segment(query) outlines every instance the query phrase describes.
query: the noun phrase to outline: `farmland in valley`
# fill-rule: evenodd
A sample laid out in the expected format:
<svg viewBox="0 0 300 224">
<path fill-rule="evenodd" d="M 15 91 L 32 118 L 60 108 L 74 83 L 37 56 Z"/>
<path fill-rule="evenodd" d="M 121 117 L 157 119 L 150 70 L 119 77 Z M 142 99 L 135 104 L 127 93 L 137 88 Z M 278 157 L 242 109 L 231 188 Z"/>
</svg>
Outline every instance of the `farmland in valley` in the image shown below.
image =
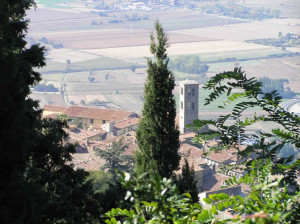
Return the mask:
<svg viewBox="0 0 300 224">
<path fill-rule="evenodd" d="M 195 2 L 195 8 L 191 9 L 168 6 L 146 11 L 128 11 L 97 9 L 98 2 L 86 2 L 75 0 L 69 1 L 51 0 L 39 0 L 37 10 L 32 10 L 27 14 L 31 21 L 29 29 L 29 39 L 31 44 L 40 43 L 47 48 L 47 65 L 37 70 L 42 73 L 42 83 L 47 85 L 51 84 L 58 88 L 61 94 L 32 94 L 33 98 L 40 100 L 41 105 L 48 104 L 77 104 L 129 110 L 141 112 L 143 101 L 143 88 L 146 77 L 146 62 L 145 57 L 151 57 L 149 46 L 150 41 L 149 36 L 153 28 L 154 20 L 159 19 L 168 34 L 170 46 L 168 50 L 169 55 L 172 59 L 182 55 L 196 55 L 210 67 L 205 76 L 174 71 L 176 81 L 188 78 L 197 80 L 202 84 L 206 82 L 209 77 L 219 72 L 230 70 L 235 66 L 241 66 L 248 76 L 278 78 L 287 78 L 289 82 L 286 87 L 290 87 L 294 91 L 300 93 L 300 56 L 296 56 L 300 51 L 299 46 L 294 46 L 283 49 L 279 47 L 256 44 L 245 42 L 252 39 L 278 38 L 278 32 L 300 34 L 300 16 L 294 12 L 300 9 L 300 4 L 295 0 L 287 0 L 283 5 L 281 0 L 263 1 L 246 1 L 245 5 L 249 7 L 260 6 L 281 10 L 283 17 L 254 21 L 205 13 L 200 7 L 214 2 Z M 214 105 L 202 110 L 203 113 L 215 109 Z M 107 5 L 114 4 L 114 0 L 106 1 Z M 236 4 L 244 4 L 242 0 Z"/>
</svg>

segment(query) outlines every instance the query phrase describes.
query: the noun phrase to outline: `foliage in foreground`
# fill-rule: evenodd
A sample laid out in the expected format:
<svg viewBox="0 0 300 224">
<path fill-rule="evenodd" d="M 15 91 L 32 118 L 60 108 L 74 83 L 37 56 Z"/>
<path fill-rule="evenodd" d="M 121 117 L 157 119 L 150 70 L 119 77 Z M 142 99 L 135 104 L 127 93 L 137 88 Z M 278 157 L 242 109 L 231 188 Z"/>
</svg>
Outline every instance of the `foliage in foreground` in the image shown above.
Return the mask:
<svg viewBox="0 0 300 224">
<path fill-rule="evenodd" d="M 247 184 L 250 188 L 249 192 L 246 197 L 236 196 L 230 196 L 224 193 L 212 194 L 202 200 L 210 206 L 205 210 L 198 203 L 193 203 L 190 194 L 180 194 L 171 179 L 153 177 L 150 179 L 145 179 L 146 174 L 131 177 L 129 173 L 120 173 L 122 186 L 127 189 L 125 200 L 131 201 L 132 205 L 130 209 L 124 209 L 116 208 L 106 213 L 106 224 L 123 223 L 184 223 L 188 224 L 192 223 L 197 224 L 220 223 L 244 223 L 248 224 L 253 223 L 296 223 L 300 220 L 297 214 L 299 207 L 300 195 L 298 191 L 292 194 L 289 191 L 287 185 L 283 186 L 280 184 L 283 177 L 275 178 L 272 174 L 272 164 L 269 159 L 266 163 L 252 161 L 252 172 L 246 175 L 238 180 L 234 177 L 227 180 L 227 186 L 242 184 Z M 226 210 L 232 212 L 232 218 L 222 219 L 218 216 Z"/>
<path fill-rule="evenodd" d="M 208 104 L 223 94 L 227 93 L 228 99 L 221 108 L 241 97 L 246 100 L 235 105 L 233 112 L 216 120 L 202 121 L 196 120 L 192 126 L 196 130 L 200 129 L 205 125 L 213 125 L 217 129 L 198 134 L 196 140 L 202 143 L 214 137 L 219 137 L 221 143 L 210 150 L 225 150 L 230 147 L 235 147 L 238 151 L 238 155 L 242 163 L 230 168 L 238 168 L 246 171 L 244 176 L 238 180 L 235 176 L 226 181 L 227 186 L 243 184 L 249 186 L 249 192 L 244 198 L 240 196 L 230 196 L 224 193 L 210 195 L 203 201 L 211 207 L 202 210 L 197 204 L 193 204 L 188 194 L 180 195 L 170 180 L 157 178 L 145 179 L 143 175 L 131 179 L 128 174 L 123 174 L 121 182 L 128 191 L 126 197 L 134 203 L 130 209 L 114 209 L 106 214 L 107 218 L 106 223 L 142 223 L 231 223 L 299 223 L 300 203 L 299 186 L 296 179 L 300 169 L 300 160 L 293 160 L 293 156 L 283 158 L 279 157 L 284 144 L 290 144 L 297 148 L 300 144 L 299 140 L 300 118 L 284 110 L 279 105 L 281 99 L 275 91 L 264 94 L 261 90 L 261 83 L 252 78 L 248 80 L 238 67 L 233 72 L 224 72 L 212 77 L 204 88 L 213 90 L 206 102 Z M 250 144 L 241 150 L 240 144 L 249 138 L 245 133 L 245 128 L 259 121 L 269 121 L 280 126 L 269 133 L 262 133 L 258 136 L 254 136 L 256 141 L 254 145 Z M 259 117 L 255 115 L 251 118 L 245 118 L 241 115 L 246 109 L 259 105 L 267 114 Z M 234 216 L 228 219 L 222 219 L 218 216 L 226 210 L 231 211 Z M 243 92 L 230 92 L 239 87 Z M 234 124 L 226 123 L 230 117 L 234 121 Z"/>
</svg>

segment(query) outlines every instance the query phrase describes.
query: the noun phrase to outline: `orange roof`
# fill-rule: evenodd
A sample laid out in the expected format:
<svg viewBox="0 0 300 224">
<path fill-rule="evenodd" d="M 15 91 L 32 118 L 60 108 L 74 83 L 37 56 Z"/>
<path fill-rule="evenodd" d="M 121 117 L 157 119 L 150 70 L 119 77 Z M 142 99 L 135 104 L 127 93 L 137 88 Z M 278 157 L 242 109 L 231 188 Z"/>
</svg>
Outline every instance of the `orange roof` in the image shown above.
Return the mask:
<svg viewBox="0 0 300 224">
<path fill-rule="evenodd" d="M 68 108 L 67 106 L 51 105 L 45 105 L 44 107 L 44 111 L 60 112 L 63 113 L 67 110 L 65 109 L 69 109 Z"/>
<path fill-rule="evenodd" d="M 105 131 L 93 131 L 81 129 L 75 128 L 71 129 L 73 130 L 69 129 L 67 131 L 69 135 L 70 139 L 75 140 L 85 140 L 87 138 L 95 136 L 101 134 L 105 133 Z"/>
<path fill-rule="evenodd" d="M 53 113 L 49 114 L 45 116 L 42 117 L 44 118 L 48 118 L 57 119 L 58 115 L 61 115 L 58 113 Z"/>
<path fill-rule="evenodd" d="M 237 150 L 233 148 L 231 148 L 227 150 L 223 150 L 219 152 L 211 151 L 206 157 L 217 162 L 219 162 L 221 163 L 227 160 L 229 160 L 236 161 L 237 157 Z"/>
<path fill-rule="evenodd" d="M 131 118 L 118 122 L 115 123 L 114 126 L 115 127 L 119 129 L 120 129 L 130 126 L 137 125 L 139 120 L 139 118 Z"/>
<path fill-rule="evenodd" d="M 128 119 L 129 116 L 135 112 L 127 111 L 125 111 L 108 109 L 96 108 L 92 107 L 76 106 L 70 106 L 70 107 L 54 105 L 45 105 L 44 110 L 45 111 L 47 111 L 60 112 L 72 117 L 79 117 L 84 118 L 95 119 L 113 121 L 118 121 Z"/>
<path fill-rule="evenodd" d="M 213 191 L 220 190 L 224 183 L 229 177 L 225 176 L 226 175 L 216 173 L 216 174 L 211 175 L 203 181 L 203 183 L 202 187 L 204 191 Z"/>
<path fill-rule="evenodd" d="M 112 121 L 116 121 L 123 120 L 129 117 L 133 112 L 129 111 L 125 111 L 108 109 L 104 109 L 88 107 L 78 106 L 71 106 L 63 113 L 65 113 L 69 116 L 74 117 L 80 117 L 85 118 L 96 119 Z"/>
</svg>

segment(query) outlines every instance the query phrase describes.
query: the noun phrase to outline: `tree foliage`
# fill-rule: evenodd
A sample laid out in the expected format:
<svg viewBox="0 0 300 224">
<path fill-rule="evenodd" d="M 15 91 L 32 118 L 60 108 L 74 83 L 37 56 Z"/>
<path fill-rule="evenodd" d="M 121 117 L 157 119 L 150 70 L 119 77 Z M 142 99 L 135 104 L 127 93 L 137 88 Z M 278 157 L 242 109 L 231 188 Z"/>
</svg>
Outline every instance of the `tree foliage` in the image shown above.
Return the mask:
<svg viewBox="0 0 300 224">
<path fill-rule="evenodd" d="M 171 60 L 170 59 L 169 67 L 170 69 L 175 70 L 182 72 L 194 74 L 203 74 L 208 71 L 209 66 L 208 65 L 201 62 L 198 56 L 191 55 L 189 56 L 180 56 Z"/>
<path fill-rule="evenodd" d="M 175 100 L 172 91 L 174 89 L 175 83 L 173 74 L 168 70 L 167 43 L 168 39 L 159 22 L 155 22 L 156 36 L 156 42 L 153 34 L 151 34 L 151 44 L 150 48 L 151 52 L 154 56 L 154 61 L 150 58 L 147 59 L 148 65 L 147 71 L 148 75 L 145 85 L 144 94 L 145 102 L 137 133 L 138 146 L 139 150 L 136 156 L 136 170 L 138 173 L 151 172 L 158 174 L 163 177 L 170 177 L 174 171 L 178 168 L 180 157 L 178 154 L 179 142 L 179 131 L 175 125 L 176 109 Z"/>
<path fill-rule="evenodd" d="M 220 73 L 210 79 L 204 88 L 213 90 L 206 100 L 206 105 L 215 100 L 223 94 L 227 94 L 227 99 L 220 108 L 226 107 L 229 103 L 233 103 L 238 99 L 244 99 L 241 103 L 235 104 L 232 112 L 215 120 L 196 120 L 191 126 L 196 130 L 200 129 L 203 125 L 210 125 L 216 128 L 210 131 L 198 134 L 195 140 L 197 142 L 202 142 L 212 137 L 218 137 L 222 141 L 216 146 L 209 149 L 212 150 L 225 150 L 230 147 L 235 147 L 238 151 L 238 156 L 243 162 L 234 166 L 246 171 L 246 175 L 237 181 L 234 177 L 227 182 L 229 185 L 236 184 L 245 183 L 249 185 L 251 189 L 249 194 L 244 198 L 238 198 L 239 202 L 239 206 L 235 209 L 240 214 L 249 215 L 254 218 L 249 220 L 245 223 L 258 223 L 257 219 L 264 220 L 260 223 L 295 223 L 299 221 L 299 217 L 294 215 L 297 209 L 299 213 L 299 185 L 296 180 L 297 174 L 300 170 L 299 161 L 294 158 L 294 154 L 283 158 L 285 145 L 291 145 L 296 149 L 300 147 L 300 119 L 297 115 L 289 113 L 279 106 L 281 98 L 276 90 L 267 93 L 263 93 L 262 88 L 262 83 L 253 78 L 248 79 L 244 73 L 240 68 L 235 68 L 234 71 Z M 267 122 L 271 122 L 274 128 L 269 132 L 261 132 L 257 135 L 250 137 L 255 139 L 255 144 L 248 145 L 242 149 L 240 144 L 250 138 L 245 133 L 246 128 L 258 122 Z M 259 116 L 255 114 L 251 117 L 244 117 L 243 112 L 252 107 L 261 108 L 266 114 Z M 233 123 L 228 122 L 229 119 L 233 120 Z M 240 91 L 232 91 L 238 89 Z"/>
<path fill-rule="evenodd" d="M 132 176 L 128 173 L 120 173 L 120 180 L 123 186 L 127 191 L 125 199 L 129 201 L 131 205 L 128 209 L 119 209 L 121 208 L 113 209 L 105 214 L 107 218 L 106 223 L 111 224 L 115 224 L 121 221 L 124 223 L 166 223 L 192 223 L 201 212 L 201 206 L 196 203 L 192 203 L 190 194 L 179 194 L 178 189 L 171 179 L 157 177 L 151 176 L 151 178 L 145 178 L 147 173 Z"/>
<path fill-rule="evenodd" d="M 199 202 L 198 193 L 199 193 L 197 187 L 197 182 L 194 169 L 194 163 L 192 167 L 191 168 L 186 158 L 184 159 L 185 163 L 183 167 L 182 168 L 182 174 L 179 178 L 178 183 L 179 189 L 181 193 L 189 193 L 191 196 L 192 201 L 196 203 Z"/>
<path fill-rule="evenodd" d="M 105 159 L 106 163 L 101 167 L 104 170 L 106 170 L 114 175 L 116 170 L 123 171 L 127 171 L 127 172 L 133 169 L 134 160 L 132 156 L 130 155 L 125 155 L 123 154 L 128 147 L 128 145 L 124 143 L 124 136 L 117 141 L 113 141 L 110 146 L 106 149 L 102 149 L 98 148 L 95 149 L 96 153 L 96 155 L 101 157 L 101 158 Z"/>
<path fill-rule="evenodd" d="M 82 223 L 86 222 L 93 223 L 99 214 L 98 203 L 94 200 L 90 183 L 84 183 L 87 173 L 81 169 L 75 170 L 71 163 L 71 155 L 74 151 L 74 146 L 66 143 L 67 134 L 64 130 L 67 126 L 67 120 L 62 118 L 57 120 L 49 119 L 41 119 L 41 111 L 37 102 L 29 97 L 31 87 L 37 84 L 41 79 L 40 74 L 33 70 L 45 65 L 44 48 L 37 45 L 27 46 L 25 39 L 29 20 L 25 18 L 26 11 L 35 5 L 33 0 L 18 0 L 12 1 L 2 0 L 0 4 L 0 65 L 1 69 L 0 78 L 0 93 L 3 97 L 3 105 L 0 109 L 0 132 L 1 136 L 0 145 L 0 171 L 1 175 L 0 188 L 0 215 L 2 223 Z"/>
</svg>

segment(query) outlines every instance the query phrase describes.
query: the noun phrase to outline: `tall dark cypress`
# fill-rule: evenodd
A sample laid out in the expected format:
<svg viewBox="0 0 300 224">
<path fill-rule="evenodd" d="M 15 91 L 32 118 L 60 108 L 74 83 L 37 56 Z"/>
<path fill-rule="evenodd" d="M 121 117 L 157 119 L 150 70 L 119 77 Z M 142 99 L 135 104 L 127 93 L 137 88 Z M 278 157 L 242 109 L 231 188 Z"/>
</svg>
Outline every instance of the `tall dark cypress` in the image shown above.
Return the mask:
<svg viewBox="0 0 300 224">
<path fill-rule="evenodd" d="M 29 20 L 25 19 L 26 11 L 34 5 L 34 0 L 0 0 L 0 93 L 1 97 L 0 116 L 0 223 L 10 224 L 15 223 L 45 224 L 60 223 L 90 223 L 99 217 L 99 209 L 89 183 L 84 183 L 88 173 L 82 170 L 74 170 L 71 164 L 71 153 L 75 151 L 73 146 L 66 143 L 67 134 L 64 130 L 67 126 L 67 122 L 63 117 L 59 120 L 41 119 L 41 111 L 37 102 L 29 98 L 31 88 L 41 80 L 41 75 L 33 70 L 36 68 L 45 65 L 44 49 L 38 45 L 28 46 L 25 39 Z"/>
<path fill-rule="evenodd" d="M 150 50 L 154 57 L 153 59 L 149 58 L 147 59 L 148 67 L 147 71 L 148 75 L 145 85 L 144 92 L 144 98 L 145 100 L 141 118 L 139 123 L 139 127 L 137 131 L 137 137 L 139 150 L 136 155 L 136 172 L 139 173 L 148 172 L 165 177 L 170 177 L 174 170 L 178 169 L 180 158 L 178 153 L 179 145 L 179 131 L 175 124 L 176 110 L 176 103 L 172 91 L 175 85 L 174 75 L 168 69 L 168 62 L 169 60 L 167 56 L 168 38 L 158 20 L 155 24 L 156 34 L 156 39 L 152 33 L 150 37 L 151 41 Z"/>
<path fill-rule="evenodd" d="M 28 161 L 28 156 L 30 149 L 36 144 L 33 140 L 36 134 L 35 127 L 40 116 L 37 103 L 28 98 L 30 91 L 30 86 L 41 80 L 40 75 L 33 70 L 34 67 L 44 66 L 44 61 L 43 48 L 36 45 L 26 49 L 25 33 L 27 32 L 28 21 L 25 18 L 25 11 L 34 5 L 34 0 L 13 0 L 0 0 L 0 93 L 1 97 L 0 116 L 0 173 L 1 177 L 0 186 L 0 215 L 2 223 L 14 223 L 18 217 L 23 216 L 26 212 L 24 209 L 27 203 L 24 199 L 24 174 L 25 166 Z"/>
</svg>

